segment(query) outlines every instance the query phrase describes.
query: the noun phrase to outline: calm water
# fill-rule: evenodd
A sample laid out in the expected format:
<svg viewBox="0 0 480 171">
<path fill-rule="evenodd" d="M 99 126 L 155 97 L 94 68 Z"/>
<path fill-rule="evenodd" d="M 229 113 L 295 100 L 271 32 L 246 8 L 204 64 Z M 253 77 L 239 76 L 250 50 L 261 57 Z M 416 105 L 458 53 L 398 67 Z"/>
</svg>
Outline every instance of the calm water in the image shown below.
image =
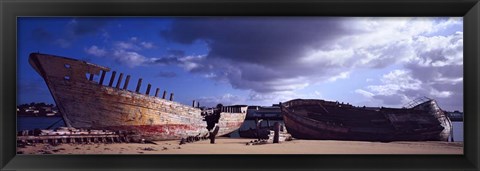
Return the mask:
<svg viewBox="0 0 480 171">
<path fill-rule="evenodd" d="M 61 117 L 18 117 L 17 122 L 17 130 L 32 130 L 36 128 L 42 129 L 46 129 L 48 127 L 52 125 L 51 129 L 54 129 L 59 127 L 64 126 L 64 125 L 63 121 L 58 121 L 62 119 Z M 453 122 L 453 133 L 454 141 L 463 141 L 463 122 Z M 242 126 L 241 126 L 240 130 L 246 130 L 250 128 L 255 128 L 255 121 L 253 120 L 246 120 Z M 273 126 L 274 122 L 279 122 L 283 124 L 283 121 L 277 121 L 273 120 L 268 122 L 270 123 L 269 124 Z M 235 132 L 230 136 L 235 137 L 239 137 L 238 132 Z M 262 122 L 262 126 L 266 126 L 267 125 L 266 121 Z"/>
<path fill-rule="evenodd" d="M 53 129 L 60 127 L 65 125 L 64 124 L 63 121 L 58 121 L 62 119 L 61 117 L 17 117 L 17 130 L 32 130 L 37 128 L 41 129 L 45 129 L 50 126 L 52 125 L 54 125 L 50 128 Z"/>
<path fill-rule="evenodd" d="M 453 133 L 454 141 L 463 141 L 464 137 L 463 139 L 463 122 L 452 122 L 453 124 Z"/>
</svg>

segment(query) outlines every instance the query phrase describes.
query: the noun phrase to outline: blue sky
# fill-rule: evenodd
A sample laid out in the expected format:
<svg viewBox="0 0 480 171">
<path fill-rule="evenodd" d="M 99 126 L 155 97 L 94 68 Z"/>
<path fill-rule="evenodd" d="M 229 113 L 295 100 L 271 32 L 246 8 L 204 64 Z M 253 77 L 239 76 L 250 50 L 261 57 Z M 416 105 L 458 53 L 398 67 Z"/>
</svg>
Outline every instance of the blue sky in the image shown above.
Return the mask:
<svg viewBox="0 0 480 171">
<path fill-rule="evenodd" d="M 146 84 L 151 83 L 153 87 L 175 93 L 175 101 L 190 105 L 192 100 L 197 100 L 203 105 L 212 106 L 218 103 L 231 104 L 268 105 L 297 98 L 311 98 L 347 102 L 354 105 L 401 107 L 415 98 L 425 96 L 436 99 L 442 109 L 463 111 L 463 21 L 461 17 L 453 18 L 427 18 L 293 17 L 76 17 L 19 17 L 18 22 L 18 103 L 42 102 L 53 103 L 53 100 L 44 82 L 28 63 L 28 53 L 37 52 L 74 58 L 109 67 L 118 72 L 131 75 L 135 83 L 138 78 L 143 78 L 142 93 L 146 88 Z M 133 90 L 135 85 L 131 84 L 128 89 Z"/>
</svg>

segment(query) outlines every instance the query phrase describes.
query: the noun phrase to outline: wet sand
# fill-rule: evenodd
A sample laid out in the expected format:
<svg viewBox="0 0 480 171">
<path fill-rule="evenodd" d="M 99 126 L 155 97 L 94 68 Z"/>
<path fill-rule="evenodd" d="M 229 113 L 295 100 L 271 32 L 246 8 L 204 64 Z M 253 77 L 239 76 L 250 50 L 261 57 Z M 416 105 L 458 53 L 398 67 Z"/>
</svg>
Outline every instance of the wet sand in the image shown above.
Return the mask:
<svg viewBox="0 0 480 171">
<path fill-rule="evenodd" d="M 106 144 L 62 144 L 55 146 L 47 144 L 36 144 L 35 146 L 17 147 L 17 153 L 22 154 L 463 154 L 463 142 L 391 142 L 387 143 L 377 142 L 349 141 L 317 140 L 299 140 L 295 139 L 291 141 L 282 142 L 278 144 L 245 145 L 253 139 L 229 138 L 217 138 L 215 144 L 210 144 L 209 140 L 201 141 L 179 145 L 179 141 L 156 141 L 157 144 L 124 143 Z"/>
</svg>

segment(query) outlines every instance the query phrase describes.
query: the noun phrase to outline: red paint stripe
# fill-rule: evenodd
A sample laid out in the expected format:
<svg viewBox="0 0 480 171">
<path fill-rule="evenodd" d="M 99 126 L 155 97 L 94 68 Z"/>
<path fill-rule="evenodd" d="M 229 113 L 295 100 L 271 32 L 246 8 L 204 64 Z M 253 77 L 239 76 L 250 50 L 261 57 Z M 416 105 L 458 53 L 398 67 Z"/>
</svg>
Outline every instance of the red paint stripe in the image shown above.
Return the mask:
<svg viewBox="0 0 480 171">
<path fill-rule="evenodd" d="M 150 135 L 157 136 L 166 135 L 181 136 L 186 135 L 186 131 L 202 131 L 202 129 L 207 129 L 205 128 L 201 127 L 196 127 L 191 125 L 181 124 L 170 124 L 166 125 L 142 125 L 120 126 L 114 126 L 104 127 L 101 129 L 115 130 L 132 131 L 140 134 L 146 136 Z"/>
</svg>

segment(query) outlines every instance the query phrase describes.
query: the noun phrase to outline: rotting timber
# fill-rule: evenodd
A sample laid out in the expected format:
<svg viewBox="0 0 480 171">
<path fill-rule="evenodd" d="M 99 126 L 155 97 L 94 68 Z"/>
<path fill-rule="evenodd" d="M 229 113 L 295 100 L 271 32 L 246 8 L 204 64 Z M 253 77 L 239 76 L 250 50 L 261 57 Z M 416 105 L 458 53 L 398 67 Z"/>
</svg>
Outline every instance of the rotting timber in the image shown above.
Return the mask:
<svg viewBox="0 0 480 171">
<path fill-rule="evenodd" d="M 17 135 L 17 146 L 24 146 L 29 144 L 44 143 L 48 143 L 54 145 L 62 143 L 105 143 L 126 142 L 130 142 L 130 140 L 125 132 L 121 131 L 98 130 L 91 130 L 77 129 L 69 127 L 61 127 L 55 130 L 42 130 L 38 129 L 34 130 L 27 130 L 19 131 Z"/>
<path fill-rule="evenodd" d="M 217 136 L 225 135 L 239 128 L 245 119 L 247 106 L 222 106 L 218 120 L 206 119 L 207 116 L 194 102 L 192 106 L 184 105 L 173 101 L 173 92 L 167 101 L 167 92 L 163 90 L 163 95 L 159 98 L 159 89 L 157 88 L 154 96 L 150 95 L 151 84 L 148 84 L 145 94 L 140 93 L 142 78 L 138 80 L 135 91 L 127 90 L 131 75 L 127 75 L 122 87 L 123 72 L 119 74 L 116 84 L 114 84 L 117 73 L 113 71 L 108 82 L 105 77 L 110 68 L 97 65 L 80 60 L 46 54 L 32 53 L 29 58 L 29 63 L 42 77 L 46 83 L 60 112 L 67 127 L 72 127 L 80 129 L 92 129 L 118 131 L 127 131 L 129 139 L 136 140 L 144 139 L 149 141 L 178 139 L 190 137 L 201 137 L 209 135 L 207 124 L 216 125 L 219 129 Z M 95 76 L 101 77 L 96 81 Z"/>
<path fill-rule="evenodd" d="M 380 141 L 386 142 L 391 141 L 447 141 L 452 129 L 452 125 L 450 120 L 433 99 L 428 99 L 417 103 L 407 108 L 386 108 L 356 107 L 349 104 L 315 99 L 294 99 L 280 104 L 287 130 L 294 138 L 303 139 L 338 140 Z"/>
</svg>

